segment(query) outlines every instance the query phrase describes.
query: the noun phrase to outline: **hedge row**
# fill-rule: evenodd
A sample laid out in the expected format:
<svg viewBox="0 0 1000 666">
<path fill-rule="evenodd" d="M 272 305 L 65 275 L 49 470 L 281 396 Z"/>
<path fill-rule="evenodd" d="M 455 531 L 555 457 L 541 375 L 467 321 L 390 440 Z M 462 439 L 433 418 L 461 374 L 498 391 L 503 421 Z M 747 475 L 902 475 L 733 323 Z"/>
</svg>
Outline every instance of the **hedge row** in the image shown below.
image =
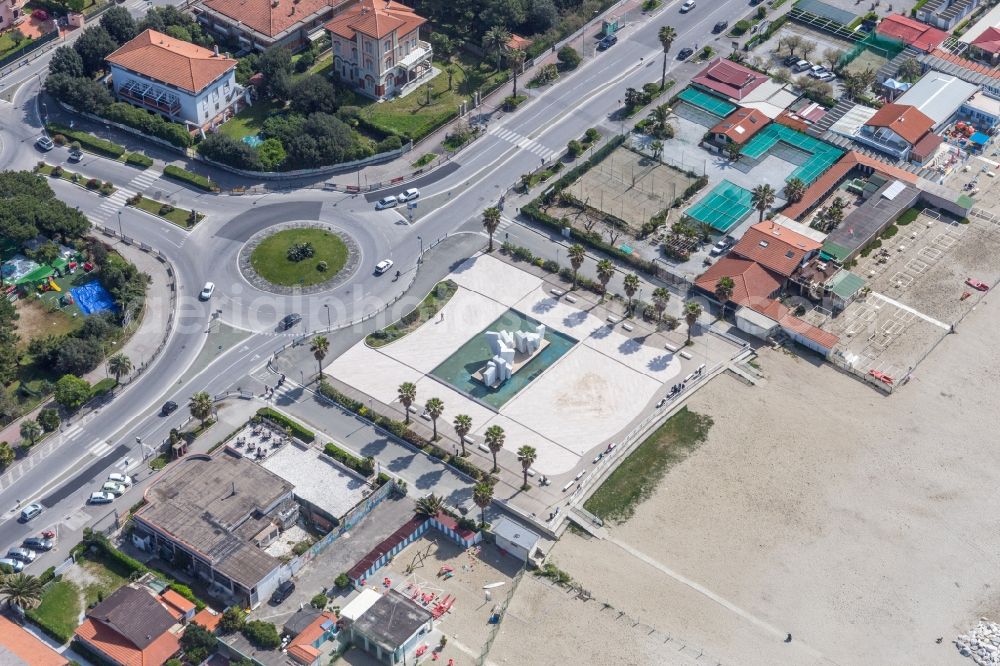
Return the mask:
<svg viewBox="0 0 1000 666">
<path fill-rule="evenodd" d="M 186 183 L 209 192 L 218 192 L 219 188 L 215 183 L 208 178 L 185 170 L 175 165 L 167 165 L 164 169 L 163 175 Z"/>
<path fill-rule="evenodd" d="M 151 167 L 153 163 L 153 160 L 147 156 L 141 153 L 136 153 L 135 152 L 127 154 L 125 163 L 143 169 Z"/>
<path fill-rule="evenodd" d="M 268 407 L 265 407 L 258 410 L 257 415 L 263 418 L 267 419 L 284 428 L 290 429 L 293 436 L 306 443 L 312 443 L 315 439 L 315 433 L 307 429 L 300 424 L 290 419 L 284 415 Z"/>
<path fill-rule="evenodd" d="M 47 123 L 46 128 L 50 134 L 61 134 L 69 139 L 80 143 L 81 147 L 86 150 L 111 157 L 115 159 L 121 158 L 126 152 L 125 147 L 107 140 L 101 139 L 87 132 L 71 129 L 57 123 Z"/>
<path fill-rule="evenodd" d="M 147 135 L 159 138 L 181 148 L 186 148 L 192 145 L 192 138 L 184 125 L 167 121 L 161 116 L 147 112 L 124 102 L 117 102 L 108 106 L 101 115 L 105 119 L 134 128 Z"/>
<path fill-rule="evenodd" d="M 370 476 L 374 471 L 374 465 L 371 460 L 362 459 L 338 447 L 331 442 L 324 445 L 324 453 L 349 468 L 360 473 L 366 477 Z"/>
</svg>

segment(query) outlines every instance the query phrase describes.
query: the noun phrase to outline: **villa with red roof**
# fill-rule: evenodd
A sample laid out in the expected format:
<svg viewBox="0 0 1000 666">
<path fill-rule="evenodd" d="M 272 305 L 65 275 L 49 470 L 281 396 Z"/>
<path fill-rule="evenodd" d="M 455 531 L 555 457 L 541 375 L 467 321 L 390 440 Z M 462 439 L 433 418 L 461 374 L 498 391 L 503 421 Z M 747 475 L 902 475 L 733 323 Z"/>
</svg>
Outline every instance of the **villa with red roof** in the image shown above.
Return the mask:
<svg viewBox="0 0 1000 666">
<path fill-rule="evenodd" d="M 923 51 L 928 52 L 938 47 L 949 35 L 944 31 L 908 17 L 896 14 L 885 17 L 878 25 L 875 31 L 880 35 L 892 38 Z"/>
<path fill-rule="evenodd" d="M 715 143 L 721 146 L 732 144 L 741 146 L 769 123 L 770 119 L 762 112 L 756 109 L 739 108 L 723 119 L 709 130 Z"/>
<path fill-rule="evenodd" d="M 817 253 L 823 247 L 821 243 L 773 221 L 766 220 L 750 227 L 732 250 L 733 254 L 755 262 L 772 272 L 786 279 L 790 277 L 800 265 Z"/>
<path fill-rule="evenodd" d="M 915 106 L 895 103 L 886 104 L 873 115 L 859 129 L 855 136 L 856 140 L 902 160 L 909 159 L 912 151 L 923 142 L 938 140 L 933 147 L 926 147 L 931 151 L 941 140 L 931 132 L 935 122 Z"/>
<path fill-rule="evenodd" d="M 213 51 L 153 30 L 147 29 L 109 55 L 106 60 L 110 67 L 112 84 L 118 99 L 164 116 L 171 121 L 185 123 L 192 129 L 213 126 L 221 123 L 249 104 L 242 86 L 236 83 L 235 72 L 237 61 Z"/>
<path fill-rule="evenodd" d="M 989 27 L 984 31 L 970 43 L 969 48 L 971 56 L 995 65 L 1000 61 L 1000 28 L 996 27 Z"/>
<path fill-rule="evenodd" d="M 340 80 L 350 84 L 363 94 L 376 99 L 383 99 L 406 94 L 433 77 L 436 71 L 431 66 L 433 54 L 430 43 L 419 40 L 419 29 L 426 21 L 412 9 L 393 0 L 362 0 L 326 24 L 326 29 L 330 35 L 334 58 L 333 72 Z"/>
<path fill-rule="evenodd" d="M 742 100 L 760 85 L 769 80 L 768 76 L 725 58 L 717 58 L 711 62 L 696 76 L 692 80 L 692 84 L 736 101 Z"/>
<path fill-rule="evenodd" d="M 210 31 L 224 38 L 235 38 L 243 48 L 259 51 L 263 51 L 274 46 L 281 46 L 295 51 L 324 34 L 323 25 L 340 11 L 351 4 L 353 0 L 203 0 L 192 7 L 192 11 L 200 22 Z"/>
</svg>

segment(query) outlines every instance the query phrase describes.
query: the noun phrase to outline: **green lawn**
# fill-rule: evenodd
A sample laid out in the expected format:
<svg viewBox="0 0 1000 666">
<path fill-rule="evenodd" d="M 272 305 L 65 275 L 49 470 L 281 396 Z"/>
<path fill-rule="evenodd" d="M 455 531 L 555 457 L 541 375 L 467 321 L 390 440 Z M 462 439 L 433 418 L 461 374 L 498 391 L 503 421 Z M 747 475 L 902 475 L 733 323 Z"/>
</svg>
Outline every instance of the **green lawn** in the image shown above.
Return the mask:
<svg viewBox="0 0 1000 666">
<path fill-rule="evenodd" d="M 313 228 L 282 230 L 267 238 L 256 247 L 251 256 L 251 263 L 255 271 L 263 278 L 275 284 L 287 286 L 299 285 L 307 286 L 328 280 L 341 270 L 346 262 L 348 252 L 345 243 L 336 235 L 321 229 Z M 313 256 L 299 261 L 291 261 L 287 255 L 289 248 L 298 243 L 310 243 L 314 251 Z M 318 266 L 321 261 L 325 261 L 327 266 L 326 270 L 319 270 Z"/>
<path fill-rule="evenodd" d="M 692 412 L 685 406 L 644 441 L 619 466 L 584 504 L 584 508 L 603 519 L 621 522 L 631 517 L 639 503 L 651 496 L 660 480 L 670 467 L 680 461 L 704 441 L 713 422 L 710 417 Z"/>
<path fill-rule="evenodd" d="M 136 207 L 165 219 L 181 227 L 186 229 L 192 226 L 189 221 L 190 210 L 179 208 L 175 208 L 170 212 L 163 214 L 160 213 L 161 208 L 165 205 L 160 202 L 144 197 L 141 198 Z M 200 212 L 198 217 L 199 221 L 205 217 Z"/>
<path fill-rule="evenodd" d="M 240 112 L 221 126 L 221 132 L 239 140 L 248 135 L 254 135 L 260 132 L 266 119 L 282 108 L 283 103 L 270 100 L 258 100 L 253 105 Z"/>
<path fill-rule="evenodd" d="M 67 581 L 59 581 L 51 584 L 45 591 L 42 597 L 40 605 L 28 613 L 29 618 L 47 629 L 49 633 L 67 643 L 79 623 L 81 608 L 79 589 L 72 583 Z"/>
<path fill-rule="evenodd" d="M 84 555 L 77 563 L 95 580 L 83 588 L 84 602 L 88 607 L 92 604 L 104 599 L 128 582 L 129 572 L 120 568 L 116 569 L 116 563 L 110 560 L 106 561 L 91 559 L 89 555 Z"/>
<path fill-rule="evenodd" d="M 366 338 L 366 343 L 373 347 L 379 347 L 401 338 L 420 327 L 423 323 L 433 318 L 442 307 L 447 303 L 457 290 L 457 284 L 450 280 L 446 280 L 437 284 L 435 288 L 428 294 L 418 307 L 403 316 L 401 320 L 373 333 Z"/>
<path fill-rule="evenodd" d="M 414 162 L 412 164 L 413 167 L 418 168 L 425 166 L 431 162 L 439 156 L 435 153 L 426 153 Z"/>
</svg>

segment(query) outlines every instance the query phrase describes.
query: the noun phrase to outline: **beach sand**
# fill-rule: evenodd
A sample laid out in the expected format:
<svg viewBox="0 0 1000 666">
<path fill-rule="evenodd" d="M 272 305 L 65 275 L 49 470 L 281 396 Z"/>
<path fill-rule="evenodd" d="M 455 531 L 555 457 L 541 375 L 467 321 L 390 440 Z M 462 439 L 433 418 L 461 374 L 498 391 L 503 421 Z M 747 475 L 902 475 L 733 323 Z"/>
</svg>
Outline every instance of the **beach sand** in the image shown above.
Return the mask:
<svg viewBox="0 0 1000 666">
<path fill-rule="evenodd" d="M 991 334 L 1000 322 L 1000 309 L 989 295 L 916 371 L 911 383 L 887 397 L 827 365 L 781 351 L 763 350 L 759 360 L 766 382 L 751 388 L 724 374 L 690 398 L 689 407 L 715 419 L 707 442 L 668 473 L 655 493 L 626 524 L 610 526 L 611 540 L 601 541 L 567 532 L 550 557 L 594 597 L 585 602 L 563 593 L 559 605 L 547 597 L 546 613 L 526 614 L 528 622 L 506 621 L 489 660 L 494 663 L 686 663 L 689 652 L 653 651 L 646 636 L 666 637 L 705 653 L 699 663 L 750 664 L 966 664 L 950 641 L 982 617 L 1000 618 L 1000 493 L 1000 459 L 996 446 L 1000 429 L 1000 354 Z M 512 610 L 543 596 L 534 583 L 517 590 Z M 636 627 L 626 630 L 603 603 L 635 619 Z"/>
</svg>

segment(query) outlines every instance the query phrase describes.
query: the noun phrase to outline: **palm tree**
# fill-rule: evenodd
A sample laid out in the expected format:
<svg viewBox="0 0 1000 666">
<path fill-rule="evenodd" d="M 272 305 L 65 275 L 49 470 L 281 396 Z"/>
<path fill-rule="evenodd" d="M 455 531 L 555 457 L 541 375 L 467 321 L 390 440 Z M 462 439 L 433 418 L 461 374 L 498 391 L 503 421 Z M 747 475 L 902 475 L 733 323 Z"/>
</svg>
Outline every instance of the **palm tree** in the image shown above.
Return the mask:
<svg viewBox="0 0 1000 666">
<path fill-rule="evenodd" d="M 41 436 L 44 430 L 40 424 L 36 420 L 26 419 L 20 423 L 20 434 L 22 438 L 30 441 L 30 445 L 34 446 L 38 437 Z"/>
<path fill-rule="evenodd" d="M 198 392 L 191 397 L 189 405 L 190 412 L 193 417 L 199 419 L 203 428 L 212 411 L 213 404 L 211 396 L 206 392 Z"/>
<path fill-rule="evenodd" d="M 485 50 L 494 52 L 496 56 L 496 70 L 501 70 L 501 57 L 511 38 L 510 32 L 503 25 L 495 25 L 486 32 L 483 38 L 483 43 Z"/>
<path fill-rule="evenodd" d="M 794 203 L 802 200 L 803 197 L 806 190 L 806 184 L 799 178 L 795 177 L 788 180 L 783 189 L 786 197 L 790 202 Z"/>
<path fill-rule="evenodd" d="M 668 289 L 664 287 L 657 287 L 652 294 L 652 299 L 654 307 L 657 313 L 657 321 L 662 321 L 664 311 L 665 311 L 671 295 Z"/>
<path fill-rule="evenodd" d="M 528 482 L 528 470 L 533 465 L 537 458 L 537 452 L 535 448 L 527 445 L 524 445 L 519 448 L 517 452 L 518 460 L 522 466 L 523 478 L 524 481 L 522 489 L 526 489 L 529 487 Z"/>
<path fill-rule="evenodd" d="M 435 517 L 444 509 L 444 502 L 443 498 L 432 493 L 417 500 L 415 508 L 415 512 L 418 516 L 431 517 Z"/>
<path fill-rule="evenodd" d="M 640 282 L 638 276 L 633 273 L 625 275 L 624 282 L 624 291 L 628 299 L 627 310 L 629 314 L 631 314 L 632 306 L 632 299 L 638 290 Z"/>
<path fill-rule="evenodd" d="M 666 103 L 653 108 L 650 112 L 648 116 L 651 134 L 661 139 L 671 139 L 674 135 L 674 130 L 669 121 L 671 114 L 670 108 Z"/>
<path fill-rule="evenodd" d="M 29 610 L 39 603 L 44 587 L 41 581 L 36 577 L 29 574 L 20 573 L 3 576 L 0 580 L 0 593 L 10 606 L 17 606 L 24 610 Z"/>
<path fill-rule="evenodd" d="M 321 381 L 322 381 L 323 373 L 322 371 L 323 367 L 322 363 L 329 350 L 329 340 L 324 336 L 317 336 L 312 341 L 310 349 L 318 363 L 319 375 Z"/>
<path fill-rule="evenodd" d="M 462 448 L 462 457 L 466 457 L 467 455 L 465 447 L 466 443 L 464 438 L 471 432 L 472 426 L 472 420 L 470 416 L 463 414 L 459 414 L 454 418 L 453 426 Z"/>
<path fill-rule="evenodd" d="M 120 383 L 121 375 L 126 375 L 132 372 L 133 368 L 132 362 L 126 354 L 122 353 L 117 353 L 108 358 L 107 363 L 108 371 L 114 376 L 117 383 Z"/>
<path fill-rule="evenodd" d="M 573 271 L 573 289 L 575 289 L 577 285 L 578 270 L 582 266 L 586 253 L 585 248 L 579 244 L 575 244 L 569 248 L 568 253 Z"/>
<path fill-rule="evenodd" d="M 662 90 L 665 85 L 666 72 L 667 66 L 667 54 L 676 36 L 676 32 L 674 28 L 670 26 L 662 26 L 658 32 L 658 38 L 663 48 L 663 63 L 660 88 Z"/>
<path fill-rule="evenodd" d="M 602 287 L 601 301 L 603 301 L 607 289 L 607 285 L 611 278 L 614 276 L 615 270 L 613 263 L 608 259 L 603 259 L 597 263 L 597 275 Z"/>
<path fill-rule="evenodd" d="M 652 155 L 654 159 L 659 160 L 663 150 L 664 145 L 662 141 L 658 140 L 651 141 L 650 147 L 652 151 Z"/>
<path fill-rule="evenodd" d="M 473 501 L 481 510 L 481 522 L 485 526 L 485 509 L 490 506 L 493 499 L 494 486 L 485 482 L 480 482 L 474 486 L 473 493 Z"/>
<path fill-rule="evenodd" d="M 493 465 L 492 472 L 498 472 L 499 468 L 497 464 L 497 454 L 503 447 L 505 436 L 504 430 L 499 425 L 492 425 L 486 431 L 484 436 L 485 442 L 491 453 L 493 458 Z"/>
<path fill-rule="evenodd" d="M 775 201 L 775 191 L 769 184 L 762 184 L 755 187 L 752 191 L 752 205 L 759 211 L 759 223 L 763 222 L 764 215 L 766 211 Z"/>
<path fill-rule="evenodd" d="M 517 98 L 517 79 L 518 75 L 521 71 L 527 55 L 522 50 L 514 49 L 507 53 L 507 60 L 512 69 L 513 79 L 513 96 Z"/>
<path fill-rule="evenodd" d="M 438 437 L 436 429 L 436 420 L 440 417 L 444 410 L 444 404 L 442 400 L 435 397 L 428 400 L 425 405 L 426 414 L 432 419 L 433 433 L 432 441 L 436 441 Z"/>
<path fill-rule="evenodd" d="M 690 344 L 693 325 L 697 322 L 702 313 L 702 309 L 701 305 L 694 301 L 690 301 L 685 304 L 684 310 L 687 327 L 687 343 Z"/>
<path fill-rule="evenodd" d="M 728 302 L 732 295 L 735 284 L 731 277 L 725 276 L 718 280 L 714 292 L 722 307 L 722 318 L 725 318 L 726 303 Z"/>
<path fill-rule="evenodd" d="M 405 413 L 405 423 L 409 425 L 410 419 L 410 408 L 416 398 L 416 387 L 414 383 L 410 382 L 404 382 L 398 387 L 397 392 L 399 401 L 403 405 Z"/>
<path fill-rule="evenodd" d="M 489 207 L 484 210 L 482 216 L 483 224 L 485 229 L 489 235 L 489 245 L 488 252 L 492 252 L 494 248 L 493 242 L 493 238 L 501 219 L 501 212 L 499 208 L 495 207 Z"/>
</svg>

